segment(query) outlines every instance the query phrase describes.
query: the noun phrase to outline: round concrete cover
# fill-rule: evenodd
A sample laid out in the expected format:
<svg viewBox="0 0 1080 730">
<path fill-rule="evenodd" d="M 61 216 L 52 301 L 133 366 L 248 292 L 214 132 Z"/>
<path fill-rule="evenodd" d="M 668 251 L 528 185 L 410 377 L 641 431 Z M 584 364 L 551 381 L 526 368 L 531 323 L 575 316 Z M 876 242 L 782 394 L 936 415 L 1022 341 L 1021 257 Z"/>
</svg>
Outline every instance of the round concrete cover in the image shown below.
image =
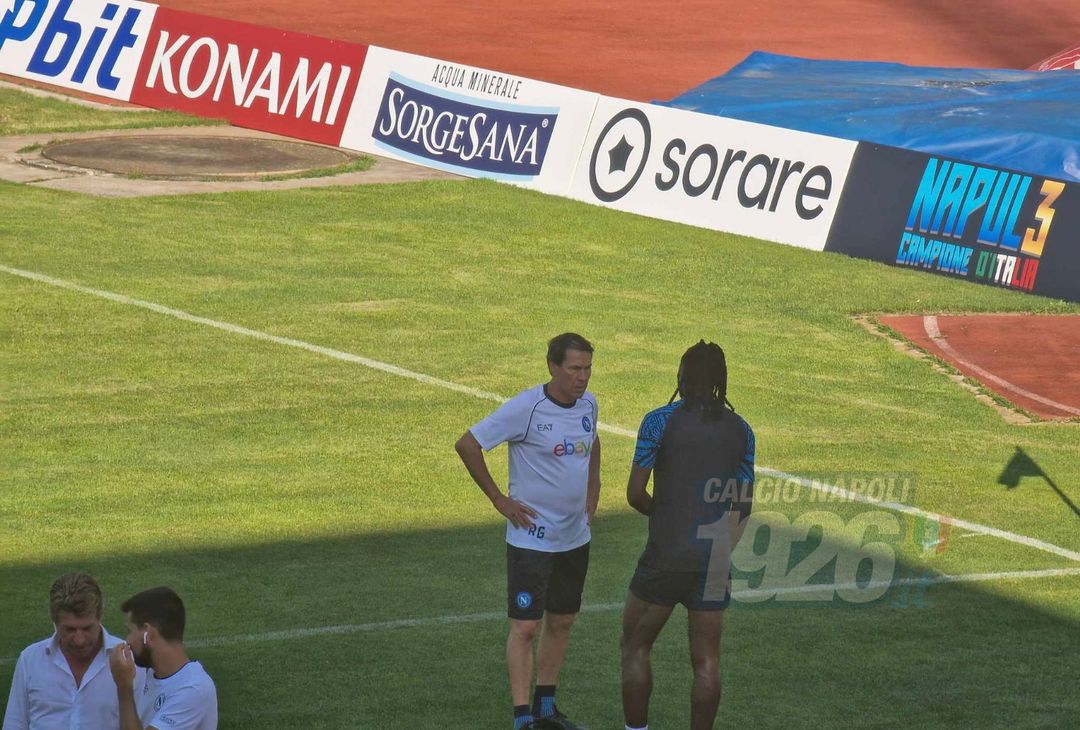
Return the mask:
<svg viewBox="0 0 1080 730">
<path fill-rule="evenodd" d="M 353 155 L 339 150 L 300 142 L 229 137 L 165 136 L 130 135 L 64 141 L 49 145 L 42 150 L 42 156 L 59 163 L 124 175 L 141 175 L 176 179 L 251 176 L 293 173 L 343 164 L 355 159 Z"/>
</svg>

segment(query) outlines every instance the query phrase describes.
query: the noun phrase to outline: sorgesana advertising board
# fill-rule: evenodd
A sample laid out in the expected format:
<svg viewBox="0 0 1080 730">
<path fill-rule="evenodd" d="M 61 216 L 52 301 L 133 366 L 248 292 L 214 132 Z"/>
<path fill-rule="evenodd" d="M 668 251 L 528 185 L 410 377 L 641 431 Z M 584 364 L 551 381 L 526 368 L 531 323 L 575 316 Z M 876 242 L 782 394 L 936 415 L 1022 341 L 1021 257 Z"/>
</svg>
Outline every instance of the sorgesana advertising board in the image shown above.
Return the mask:
<svg viewBox="0 0 1080 730">
<path fill-rule="evenodd" d="M 472 177 L 486 177 L 563 195 L 567 193 L 573 168 L 597 95 L 515 76 L 371 46 L 366 59 L 359 88 L 341 140 L 341 146 L 387 156 Z"/>
<path fill-rule="evenodd" d="M 9 0 L 0 6 L 0 72 L 120 100 L 129 100 L 139 63 L 157 9 L 155 5 L 129 0 Z"/>
<path fill-rule="evenodd" d="M 223 118 L 236 125 L 337 146 L 364 62 L 366 46 L 158 8 L 130 101 L 146 106 L 173 109 L 205 117 Z"/>
<path fill-rule="evenodd" d="M 822 251 L 857 143 L 682 110 L 604 97 L 600 98 L 578 163 L 570 196 L 580 200 L 649 216 Z"/>
<path fill-rule="evenodd" d="M 860 142 L 825 250 L 1028 293 L 1080 302 L 1080 185 L 1054 179 L 901 149 Z"/>
</svg>

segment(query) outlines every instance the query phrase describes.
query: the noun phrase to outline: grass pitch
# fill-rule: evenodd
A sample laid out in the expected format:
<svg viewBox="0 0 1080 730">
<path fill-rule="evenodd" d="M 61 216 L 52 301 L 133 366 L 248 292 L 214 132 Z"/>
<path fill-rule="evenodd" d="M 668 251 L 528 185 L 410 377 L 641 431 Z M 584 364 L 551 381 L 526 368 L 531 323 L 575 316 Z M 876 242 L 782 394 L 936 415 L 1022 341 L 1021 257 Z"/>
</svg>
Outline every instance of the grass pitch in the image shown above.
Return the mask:
<svg viewBox="0 0 1080 730">
<path fill-rule="evenodd" d="M 174 112 L 116 110 L 112 111 L 73 104 L 59 99 L 37 97 L 16 89 L 0 88 L 0 135 L 9 136 L 49 132 L 66 133 L 105 129 L 117 129 L 220 125 L 222 121 L 201 118 Z"/>
<path fill-rule="evenodd" d="M 399 376 L 0 272 L 0 658 L 0 698 L 6 696 L 16 653 L 49 632 L 45 596 L 51 579 L 70 568 L 92 571 L 107 593 L 106 626 L 119 632 L 118 602 L 136 590 L 162 583 L 173 585 L 189 605 L 189 639 L 218 684 L 222 728 L 491 728 L 508 727 L 510 712 L 503 660 L 504 563 L 501 521 L 457 461 L 452 441 L 496 404 Z M 1010 426 L 960 388 L 863 330 L 850 316 L 866 312 L 1016 311 L 1079 312 L 1077 306 L 623 214 L 481 181 L 110 201 L 0 183 L 0 264 L 174 308 L 201 317 L 351 353 L 504 396 L 544 380 L 544 342 L 556 332 L 578 330 L 597 345 L 593 382 L 603 422 L 633 430 L 644 412 L 668 400 L 679 355 L 701 336 L 719 342 L 729 355 L 731 399 L 757 432 L 759 464 L 798 474 L 903 473 L 915 476 L 914 505 L 1079 551 L 1077 518 L 1047 485 L 1031 478 L 1009 491 L 996 480 L 1018 445 L 1078 502 L 1080 433 L 1071 425 Z M 843 602 L 735 602 L 725 640 L 723 722 L 751 727 L 1061 727 L 1080 714 L 1074 659 L 1080 648 L 1080 575 L 935 585 L 908 595 L 898 588 L 863 607 Z M 645 537 L 645 521 L 623 504 L 632 439 L 605 432 L 602 498 L 585 601 L 560 686 L 560 706 L 591 728 L 620 727 L 617 610 Z M 928 554 L 910 538 L 912 519 L 897 517 L 906 534 L 894 542 L 899 577 L 1076 568 L 1075 561 L 1009 541 L 954 528 L 944 552 Z M 685 621 L 675 618 L 657 645 L 651 727 L 672 728 L 689 724 Z M 756 508 L 790 520 L 822 509 L 850 522 L 866 507 L 817 504 L 807 494 Z M 833 536 L 791 531 L 794 563 Z M 489 457 L 504 485 L 505 449 Z M 837 555 L 860 548 L 837 538 Z M 832 582 L 828 565 L 811 582 Z"/>
</svg>

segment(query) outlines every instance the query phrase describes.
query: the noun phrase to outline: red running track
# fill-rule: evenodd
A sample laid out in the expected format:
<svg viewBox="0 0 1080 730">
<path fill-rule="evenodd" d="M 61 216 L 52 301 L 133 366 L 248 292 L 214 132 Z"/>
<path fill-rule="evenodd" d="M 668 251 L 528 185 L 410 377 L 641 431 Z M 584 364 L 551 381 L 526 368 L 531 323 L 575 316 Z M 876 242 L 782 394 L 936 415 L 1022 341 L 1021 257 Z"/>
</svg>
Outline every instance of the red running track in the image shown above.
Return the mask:
<svg viewBox="0 0 1080 730">
<path fill-rule="evenodd" d="M 1050 419 L 1080 418 L 1080 316 L 984 315 L 938 315 L 934 316 L 888 316 L 879 318 L 880 322 L 900 333 L 919 347 L 944 360 L 960 371 L 1023 409 Z"/>
<path fill-rule="evenodd" d="M 1080 4 L 1074 0 L 754 0 L 682 0 L 671 4 L 647 0 L 520 0 L 475 0 L 469 3 L 446 0 L 313 0 L 158 0 L 162 6 L 436 57 L 634 100 L 666 100 L 730 69 L 754 50 L 816 58 L 899 62 L 911 65 L 1024 69 L 1080 39 Z"/>
</svg>

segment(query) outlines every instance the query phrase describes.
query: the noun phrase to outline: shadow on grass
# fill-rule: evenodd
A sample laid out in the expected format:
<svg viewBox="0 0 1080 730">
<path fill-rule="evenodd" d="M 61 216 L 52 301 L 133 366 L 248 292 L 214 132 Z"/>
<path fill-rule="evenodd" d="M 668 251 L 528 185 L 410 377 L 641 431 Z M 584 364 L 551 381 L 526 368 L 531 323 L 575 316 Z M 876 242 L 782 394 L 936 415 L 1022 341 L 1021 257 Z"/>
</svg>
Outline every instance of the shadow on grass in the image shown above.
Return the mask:
<svg viewBox="0 0 1080 730">
<path fill-rule="evenodd" d="M 510 711 L 503 661 L 504 551 L 500 527 L 488 526 L 340 537 L 212 549 L 166 550 L 153 554 L 0 568 L 0 601 L 4 615 L 0 647 L 0 697 L 6 698 L 13 668 L 10 660 L 23 646 L 49 633 L 45 595 L 54 576 L 74 568 L 93 573 L 106 591 L 106 627 L 120 631 L 119 602 L 137 590 L 163 583 L 176 587 L 189 609 L 188 639 L 218 684 L 222 728 L 369 728 L 506 727 Z M 1066 726 L 1080 711 L 1073 685 L 1080 634 L 1076 622 L 1056 617 L 1038 603 L 1075 604 L 1080 588 L 1074 578 L 1059 591 L 1013 583 L 1010 593 L 1030 595 L 1030 604 L 1000 596 L 996 584 L 930 585 L 916 601 L 894 589 L 878 600 L 857 608 L 840 601 L 753 604 L 739 603 L 730 611 L 724 647 L 725 693 L 722 715 L 748 727 Z M 624 513 L 597 519 L 586 599 L 560 684 L 560 706 L 592 728 L 620 727 L 618 645 L 622 601 L 645 535 L 645 519 Z M 652 717 L 662 727 L 687 726 L 689 673 L 681 608 L 656 645 Z M 811 541 L 794 546 L 797 561 L 815 550 Z M 920 566 L 899 564 L 897 574 L 918 574 Z M 303 634 L 295 630 L 334 627 L 339 631 Z M 827 568 L 813 580 L 831 581 Z"/>
<path fill-rule="evenodd" d="M 1018 488 L 1025 477 L 1032 477 L 1046 482 L 1062 501 L 1076 516 L 1080 518 L 1080 509 L 1043 469 L 1020 447 L 1016 445 L 1014 455 L 1006 465 L 998 479 L 998 483 L 1003 485 L 1010 490 Z"/>
</svg>

